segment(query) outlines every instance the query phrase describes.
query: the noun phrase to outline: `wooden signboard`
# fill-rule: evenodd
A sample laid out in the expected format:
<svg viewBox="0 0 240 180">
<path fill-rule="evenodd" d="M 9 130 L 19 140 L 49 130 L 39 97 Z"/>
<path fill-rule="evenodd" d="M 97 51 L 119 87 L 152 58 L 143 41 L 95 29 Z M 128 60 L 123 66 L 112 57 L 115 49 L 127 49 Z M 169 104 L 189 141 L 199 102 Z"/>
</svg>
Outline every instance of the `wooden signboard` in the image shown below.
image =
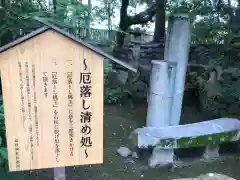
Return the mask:
<svg viewBox="0 0 240 180">
<path fill-rule="evenodd" d="M 36 169 L 78 165 L 103 163 L 103 59 L 104 57 L 85 46 L 58 32 L 47 28 L 42 28 L 31 35 L 1 49 L 0 58 L 0 64 L 4 104 L 8 154 L 10 171 L 18 171 Z"/>
</svg>

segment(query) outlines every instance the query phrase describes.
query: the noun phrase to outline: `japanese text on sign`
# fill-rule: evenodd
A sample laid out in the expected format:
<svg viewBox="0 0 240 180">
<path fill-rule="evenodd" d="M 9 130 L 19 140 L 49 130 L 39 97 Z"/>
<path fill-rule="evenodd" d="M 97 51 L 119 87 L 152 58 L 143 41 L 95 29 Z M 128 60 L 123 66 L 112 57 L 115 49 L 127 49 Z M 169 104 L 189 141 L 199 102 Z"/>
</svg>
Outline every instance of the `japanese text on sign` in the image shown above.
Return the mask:
<svg viewBox="0 0 240 180">
<path fill-rule="evenodd" d="M 88 155 L 88 148 L 91 147 L 92 147 L 91 130 L 91 116 L 92 116 L 90 104 L 91 103 L 87 104 L 88 103 L 90 99 L 92 94 L 91 79 L 91 74 L 92 73 L 88 72 L 88 67 L 86 63 L 86 59 L 84 59 L 84 71 L 80 73 L 80 96 L 82 99 L 82 111 L 80 116 L 81 128 L 81 135 L 82 135 L 81 139 L 80 146 L 84 148 L 85 156 L 87 159 Z"/>
<path fill-rule="evenodd" d="M 26 119 L 25 114 L 25 103 L 24 99 L 23 86 L 23 77 L 22 68 L 22 64 L 19 60 L 18 65 L 19 70 L 20 84 L 20 89 L 21 103 L 21 108 L 23 123 Z"/>
<path fill-rule="evenodd" d="M 48 79 L 47 72 L 43 72 L 43 75 L 42 80 L 44 84 L 44 95 L 46 99 L 48 96 L 48 87 L 47 89 L 48 85 Z"/>
<path fill-rule="evenodd" d="M 58 82 L 58 76 L 57 72 L 52 72 L 52 77 L 53 93 L 52 91 L 53 95 L 52 97 L 53 99 L 53 106 L 52 104 L 54 117 L 53 119 L 54 121 L 54 131 L 55 143 L 55 147 L 56 161 L 59 162 L 60 160 L 59 156 L 60 154 L 60 141 L 59 139 L 60 135 L 59 124 L 59 120 L 58 103 L 59 103 L 58 100 L 57 86 Z"/>
<path fill-rule="evenodd" d="M 14 143 L 15 143 L 15 147 L 16 159 L 16 169 L 20 169 L 20 163 L 19 150 L 19 142 L 17 138 L 15 138 Z"/>
<path fill-rule="evenodd" d="M 33 94 L 34 98 L 34 112 L 35 122 L 36 134 L 36 138 L 37 144 L 39 147 L 39 125 L 37 113 L 37 102 L 36 87 L 36 80 L 35 69 L 35 65 L 32 65 L 32 72 L 33 82 L 34 96 Z"/>
<path fill-rule="evenodd" d="M 31 111 L 32 107 L 31 100 L 30 83 L 29 70 L 29 66 L 28 62 L 25 62 L 26 77 L 24 78 L 26 78 L 27 94 L 28 114 L 28 119 L 30 123 L 29 124 L 30 141 L 31 157 L 32 161 L 33 159 L 34 154 L 33 151 L 33 128 L 32 126 L 33 122 L 32 124 L 33 119 L 32 121 L 32 116 L 30 115 L 32 115 Z"/>
<path fill-rule="evenodd" d="M 73 118 L 73 108 L 72 110 L 73 104 L 73 91 L 72 87 L 73 79 L 72 81 L 73 77 L 73 76 L 72 72 L 68 72 L 67 75 L 68 92 L 68 111 L 69 127 L 68 133 L 69 135 L 69 147 L 70 155 L 73 156 L 74 154 L 73 155 L 74 149 L 74 145 L 73 141 L 74 137 L 74 133 Z"/>
</svg>

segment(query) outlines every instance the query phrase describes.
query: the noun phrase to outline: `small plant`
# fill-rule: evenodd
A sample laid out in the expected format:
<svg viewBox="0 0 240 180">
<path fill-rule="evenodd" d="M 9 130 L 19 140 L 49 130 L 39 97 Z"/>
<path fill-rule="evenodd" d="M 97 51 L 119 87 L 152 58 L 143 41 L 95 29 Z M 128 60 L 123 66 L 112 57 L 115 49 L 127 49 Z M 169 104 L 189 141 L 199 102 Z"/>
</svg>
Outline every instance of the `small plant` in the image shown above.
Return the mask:
<svg viewBox="0 0 240 180">
<path fill-rule="evenodd" d="M 121 87 L 117 88 L 113 88 L 105 87 L 104 92 L 104 102 L 108 104 L 116 104 L 122 99 L 124 95 L 123 94 L 122 89 Z M 114 70 L 110 61 L 109 63 L 109 60 L 106 60 L 104 66 L 104 84 L 108 84 L 107 79 L 108 81 L 108 75 L 110 72 L 114 72 Z"/>
<path fill-rule="evenodd" d="M 122 91 L 122 88 L 112 88 L 114 89 L 109 88 L 105 88 L 104 95 L 104 99 L 105 103 L 110 104 L 117 104 L 120 100 L 124 98 L 124 95 Z"/>
</svg>

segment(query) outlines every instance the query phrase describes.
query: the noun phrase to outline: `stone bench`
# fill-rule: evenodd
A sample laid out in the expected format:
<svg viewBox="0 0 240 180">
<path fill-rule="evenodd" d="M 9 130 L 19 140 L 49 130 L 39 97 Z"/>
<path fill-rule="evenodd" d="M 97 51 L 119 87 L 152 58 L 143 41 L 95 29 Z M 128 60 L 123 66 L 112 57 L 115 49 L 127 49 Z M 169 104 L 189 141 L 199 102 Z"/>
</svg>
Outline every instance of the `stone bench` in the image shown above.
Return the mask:
<svg viewBox="0 0 240 180">
<path fill-rule="evenodd" d="M 130 139 L 134 147 L 137 147 L 142 149 L 147 148 L 154 148 L 153 153 L 151 158 L 157 154 L 157 160 L 155 157 L 155 163 L 160 164 L 167 164 L 173 162 L 173 149 L 183 148 L 202 147 L 206 147 L 204 158 L 209 159 L 218 156 L 219 144 L 227 142 L 234 142 L 240 140 L 240 120 L 233 118 L 220 118 L 216 119 L 197 123 L 183 125 L 160 127 L 145 127 L 134 130 L 130 136 Z"/>
</svg>

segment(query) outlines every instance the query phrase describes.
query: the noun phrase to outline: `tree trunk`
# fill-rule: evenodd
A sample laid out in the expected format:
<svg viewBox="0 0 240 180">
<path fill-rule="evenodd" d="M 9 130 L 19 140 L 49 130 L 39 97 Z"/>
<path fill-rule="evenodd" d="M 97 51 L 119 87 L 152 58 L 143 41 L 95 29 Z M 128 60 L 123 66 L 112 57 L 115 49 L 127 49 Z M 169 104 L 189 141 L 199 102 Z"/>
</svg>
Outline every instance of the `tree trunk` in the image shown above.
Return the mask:
<svg viewBox="0 0 240 180">
<path fill-rule="evenodd" d="M 55 14 L 57 10 L 57 0 L 53 0 L 52 3 L 53 1 L 53 10 Z"/>
<path fill-rule="evenodd" d="M 229 17 L 230 17 L 229 21 L 229 25 L 231 29 L 230 28 L 230 33 L 231 31 L 233 36 L 239 35 L 240 29 L 239 31 L 240 27 L 239 29 L 240 25 L 239 26 L 240 18 L 240 0 L 238 0 L 238 4 L 239 3 L 237 8 L 235 12 L 235 16 L 234 13 L 232 11 L 229 13 Z"/>
<path fill-rule="evenodd" d="M 2 3 L 0 5 L 4 8 L 6 5 L 6 0 L 1 0 L 0 2 Z"/>
<path fill-rule="evenodd" d="M 90 30 L 91 26 L 90 28 L 91 15 L 92 7 L 91 0 L 88 0 L 88 16 L 86 20 L 87 32 L 86 37 L 89 41 L 90 37 Z"/>
<path fill-rule="evenodd" d="M 157 7 L 156 14 L 155 27 L 153 41 L 156 42 L 160 42 L 164 39 L 165 35 L 165 0 L 157 0 Z"/>
<path fill-rule="evenodd" d="M 125 34 L 125 33 L 129 28 L 131 25 L 140 24 L 145 24 L 152 19 L 152 18 L 156 13 L 156 4 L 153 4 L 153 5 L 142 12 L 139 13 L 133 16 L 128 16 L 127 11 L 127 9 L 129 5 L 129 0 L 122 0 L 122 5 L 120 11 L 120 16 L 119 31 L 117 35 L 117 40 L 118 48 L 121 48 L 124 42 Z"/>
<path fill-rule="evenodd" d="M 127 9 L 129 5 L 129 0 L 122 0 L 122 5 L 120 11 L 120 17 L 119 30 L 117 36 L 117 42 L 118 48 L 122 47 L 124 42 L 125 35 L 124 32 L 126 32 L 126 31 L 129 27 L 130 26 L 128 20 L 129 22 L 129 19 L 127 13 Z"/>
<path fill-rule="evenodd" d="M 111 38 L 111 3 L 107 3 L 107 9 L 108 23 L 108 36 L 109 40 L 113 40 Z"/>
</svg>

